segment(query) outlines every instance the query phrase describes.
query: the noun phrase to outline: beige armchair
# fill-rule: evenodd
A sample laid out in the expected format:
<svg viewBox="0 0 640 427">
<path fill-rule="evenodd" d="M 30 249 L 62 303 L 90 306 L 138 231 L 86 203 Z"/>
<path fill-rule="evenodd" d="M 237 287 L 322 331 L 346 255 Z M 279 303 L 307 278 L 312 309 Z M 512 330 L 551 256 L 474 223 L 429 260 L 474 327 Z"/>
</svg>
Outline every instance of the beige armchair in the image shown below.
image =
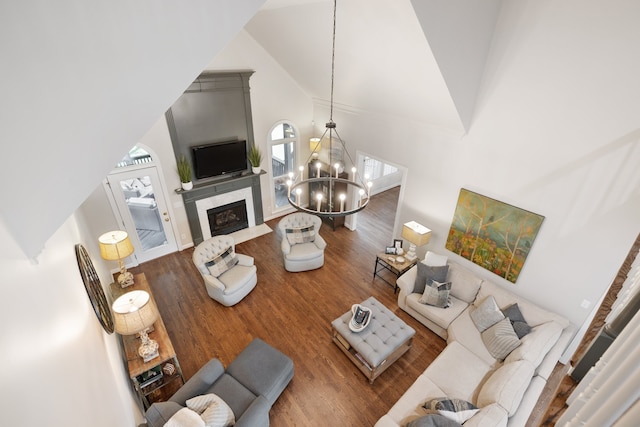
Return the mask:
<svg viewBox="0 0 640 427">
<path fill-rule="evenodd" d="M 211 298 L 226 306 L 235 305 L 253 290 L 257 283 L 257 269 L 251 256 L 235 253 L 235 241 L 230 235 L 219 235 L 206 240 L 199 244 L 194 250 L 192 259 L 202 276 L 208 293 Z M 237 259 L 236 264 L 233 253 Z"/>
<path fill-rule="evenodd" d="M 281 238 L 281 248 L 283 255 L 285 269 L 290 272 L 298 272 L 312 270 L 322 267 L 324 263 L 324 251 L 326 243 L 319 233 L 323 221 L 317 216 L 302 212 L 297 212 L 283 217 L 278 224 L 277 229 L 278 236 Z M 291 237 L 291 234 L 301 232 L 297 237 Z"/>
</svg>

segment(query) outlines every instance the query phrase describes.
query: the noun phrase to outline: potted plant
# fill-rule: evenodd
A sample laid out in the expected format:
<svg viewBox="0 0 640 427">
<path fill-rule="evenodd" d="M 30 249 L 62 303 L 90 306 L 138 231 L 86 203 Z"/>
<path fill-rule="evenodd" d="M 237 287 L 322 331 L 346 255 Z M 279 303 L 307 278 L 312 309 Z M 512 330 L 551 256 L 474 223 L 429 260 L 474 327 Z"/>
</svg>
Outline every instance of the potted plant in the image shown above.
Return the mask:
<svg viewBox="0 0 640 427">
<path fill-rule="evenodd" d="M 191 166 L 185 155 L 181 155 L 177 162 L 177 168 L 183 191 L 184 190 L 190 190 L 193 188 L 192 177 Z"/>
<path fill-rule="evenodd" d="M 248 158 L 252 166 L 252 172 L 255 174 L 259 174 L 261 170 L 260 168 L 260 164 L 262 159 L 262 155 L 260 150 L 256 145 L 252 145 L 250 149 L 248 154 Z"/>
</svg>

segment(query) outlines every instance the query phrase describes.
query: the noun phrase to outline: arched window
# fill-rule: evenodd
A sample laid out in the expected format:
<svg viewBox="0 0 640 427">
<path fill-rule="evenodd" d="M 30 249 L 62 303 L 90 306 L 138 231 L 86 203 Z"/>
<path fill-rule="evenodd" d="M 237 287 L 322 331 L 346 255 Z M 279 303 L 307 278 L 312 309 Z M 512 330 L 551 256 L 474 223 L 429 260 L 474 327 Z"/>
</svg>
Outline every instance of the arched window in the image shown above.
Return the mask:
<svg viewBox="0 0 640 427">
<path fill-rule="evenodd" d="M 273 178 L 274 210 L 278 210 L 289 206 L 287 198 L 287 187 L 286 183 L 289 173 L 295 173 L 297 144 L 297 132 L 295 128 L 292 124 L 285 121 L 281 121 L 274 125 L 270 131 L 269 136 L 271 167 L 271 174 Z"/>
</svg>

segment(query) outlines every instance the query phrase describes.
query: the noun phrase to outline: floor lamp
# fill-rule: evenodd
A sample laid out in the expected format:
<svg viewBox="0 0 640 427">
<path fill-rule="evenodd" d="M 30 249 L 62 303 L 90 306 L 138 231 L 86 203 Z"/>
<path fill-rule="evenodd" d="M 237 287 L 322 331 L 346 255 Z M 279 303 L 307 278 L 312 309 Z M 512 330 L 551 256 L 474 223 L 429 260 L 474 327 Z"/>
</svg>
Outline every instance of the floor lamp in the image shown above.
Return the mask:
<svg viewBox="0 0 640 427">
<path fill-rule="evenodd" d="M 116 260 L 119 262 L 120 272 L 117 281 L 123 288 L 134 284 L 133 273 L 127 272 L 123 259 L 132 254 L 134 250 L 128 235 L 125 231 L 118 230 L 105 233 L 99 237 L 100 254 L 103 259 L 108 260 Z"/>
<path fill-rule="evenodd" d="M 409 250 L 405 256 L 405 258 L 411 262 L 416 260 L 417 256 L 415 251 L 417 247 L 422 246 L 428 243 L 430 239 L 431 231 L 430 229 L 414 221 L 411 221 L 403 224 L 402 237 L 407 240 L 410 244 Z"/>
</svg>

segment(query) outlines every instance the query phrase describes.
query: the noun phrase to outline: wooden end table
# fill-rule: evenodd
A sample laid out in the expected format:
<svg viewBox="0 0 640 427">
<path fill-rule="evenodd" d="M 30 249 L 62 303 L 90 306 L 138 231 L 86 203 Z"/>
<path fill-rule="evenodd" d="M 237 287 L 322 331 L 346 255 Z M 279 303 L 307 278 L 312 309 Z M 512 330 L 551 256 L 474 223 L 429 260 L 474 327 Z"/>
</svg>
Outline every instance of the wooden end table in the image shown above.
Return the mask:
<svg viewBox="0 0 640 427">
<path fill-rule="evenodd" d="M 154 324 L 154 330 L 149 333 L 149 337 L 157 341 L 159 345 L 159 356 L 145 363 L 138 353 L 140 342 L 137 335 L 127 336 L 120 336 L 124 347 L 124 356 L 130 379 L 134 389 L 145 410 L 154 402 L 165 401 L 184 384 L 184 377 L 173 346 L 170 340 L 165 326 L 160 315 Z M 135 290 L 143 290 L 149 293 L 152 299 L 150 287 L 145 275 L 142 273 L 134 275 L 134 285 L 122 289 L 116 282 L 110 285 L 112 300 L 128 292 Z"/>
<path fill-rule="evenodd" d="M 396 279 L 407 271 L 412 267 L 418 263 L 418 257 L 412 261 L 410 261 L 404 258 L 404 262 L 391 261 L 394 260 L 399 256 L 382 252 L 377 254 L 373 274 L 373 278 L 378 277 L 386 283 L 394 287 L 394 294 L 397 290 L 397 282 L 394 280 L 393 284 L 380 274 L 378 274 L 385 271 L 385 270 L 390 272 L 394 275 Z"/>
</svg>

